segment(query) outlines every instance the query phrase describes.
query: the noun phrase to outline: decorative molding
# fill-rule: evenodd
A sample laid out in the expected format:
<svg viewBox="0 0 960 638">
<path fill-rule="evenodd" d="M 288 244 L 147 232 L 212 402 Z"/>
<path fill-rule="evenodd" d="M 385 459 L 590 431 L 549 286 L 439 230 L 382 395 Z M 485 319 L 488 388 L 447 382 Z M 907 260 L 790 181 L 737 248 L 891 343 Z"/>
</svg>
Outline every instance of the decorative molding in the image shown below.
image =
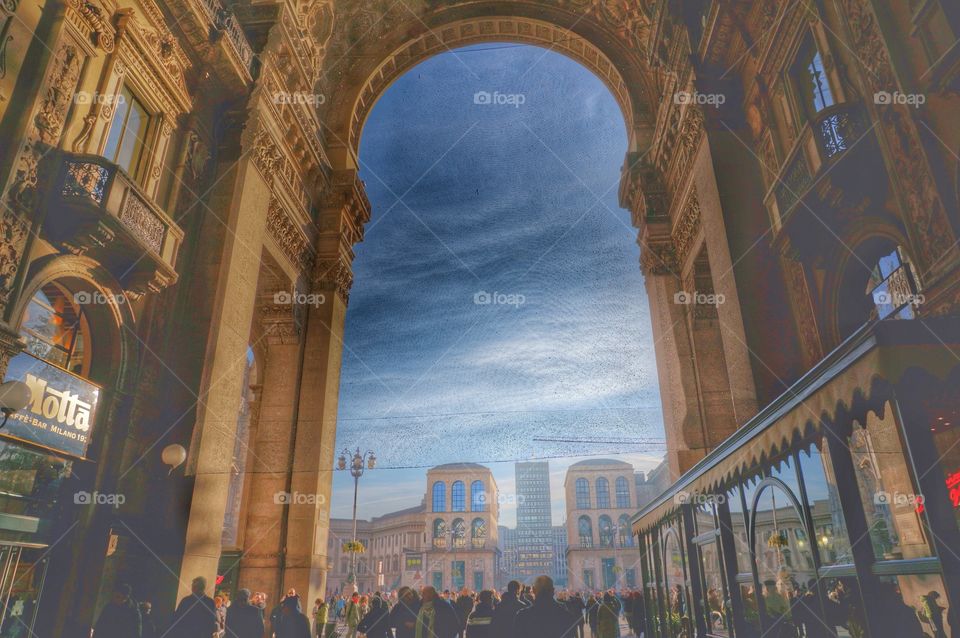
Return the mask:
<svg viewBox="0 0 960 638">
<path fill-rule="evenodd" d="M 675 247 L 672 241 L 641 242 L 640 266 L 645 276 L 664 276 L 669 275 L 676 276 L 678 268 L 678 261 Z"/>
<path fill-rule="evenodd" d="M 115 45 L 115 31 L 109 20 L 106 11 L 90 0 L 67 0 L 67 18 L 87 36 L 92 43 L 107 53 L 113 52 Z"/>
<path fill-rule="evenodd" d="M 700 231 L 701 225 L 701 210 L 695 187 L 691 192 L 671 235 L 674 246 L 678 266 L 682 269 L 695 240 Z"/>
<path fill-rule="evenodd" d="M 255 165 L 261 173 L 268 184 L 272 183 L 274 177 L 282 161 L 282 154 L 267 128 L 261 122 L 259 124 L 252 143 L 251 156 Z"/>
<path fill-rule="evenodd" d="M 268 209 L 267 222 L 268 230 L 291 264 L 303 271 L 308 271 L 313 260 L 313 254 L 308 237 L 292 219 L 290 215 L 276 197 L 271 197 Z"/>
<path fill-rule="evenodd" d="M 349 299 L 349 294 L 353 281 L 353 274 L 350 265 L 342 258 L 326 258 L 319 258 L 315 261 L 312 280 L 316 290 L 331 291 L 336 292 L 346 305 Z"/>
</svg>

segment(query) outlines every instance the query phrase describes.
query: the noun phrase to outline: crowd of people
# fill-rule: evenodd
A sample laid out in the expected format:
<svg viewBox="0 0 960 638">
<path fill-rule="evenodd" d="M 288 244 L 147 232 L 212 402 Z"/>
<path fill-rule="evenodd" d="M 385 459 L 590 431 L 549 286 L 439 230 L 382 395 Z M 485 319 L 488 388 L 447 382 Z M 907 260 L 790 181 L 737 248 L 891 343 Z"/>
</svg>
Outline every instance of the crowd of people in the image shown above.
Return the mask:
<svg viewBox="0 0 960 638">
<path fill-rule="evenodd" d="M 401 587 L 397 592 L 339 595 L 314 601 L 309 618 L 298 593 L 292 589 L 268 613 L 267 594 L 241 589 L 232 598 L 207 596 L 205 578 L 194 578 L 191 594 L 181 600 L 163 634 L 158 633 L 149 603 L 135 603 L 129 585 L 118 585 L 109 603 L 103 608 L 94 627 L 93 638 L 156 638 L 161 635 L 178 638 L 384 638 L 621 638 L 621 616 L 625 619 L 630 635 L 641 636 L 645 620 L 642 596 L 636 592 L 556 593 L 552 579 L 541 575 L 531 587 L 512 580 L 504 592 L 438 591 L 433 587 Z"/>
</svg>

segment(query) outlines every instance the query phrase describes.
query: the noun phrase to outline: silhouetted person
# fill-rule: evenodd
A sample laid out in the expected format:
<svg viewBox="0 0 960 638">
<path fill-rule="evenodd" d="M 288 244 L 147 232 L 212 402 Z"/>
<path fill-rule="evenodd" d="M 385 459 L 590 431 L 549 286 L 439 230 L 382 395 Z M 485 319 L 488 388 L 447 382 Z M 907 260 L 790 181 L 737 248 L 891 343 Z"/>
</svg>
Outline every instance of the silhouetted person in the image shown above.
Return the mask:
<svg viewBox="0 0 960 638">
<path fill-rule="evenodd" d="M 517 613 L 528 606 L 520 599 L 519 594 L 522 586 L 517 580 L 511 580 L 507 586 L 507 592 L 503 594 L 501 601 L 495 609 L 491 625 L 490 633 L 497 638 L 517 638 L 515 631 L 515 622 Z"/>
<path fill-rule="evenodd" d="M 119 584 L 115 587 L 110 601 L 104 606 L 94 627 L 94 638 L 142 638 L 141 616 L 137 606 L 132 597 L 132 590 L 130 586 L 125 584 Z"/>
<path fill-rule="evenodd" d="M 515 635 L 524 638 L 574 638 L 576 631 L 576 619 L 568 613 L 564 606 L 557 602 L 554 597 L 554 585 L 552 579 L 547 576 L 539 576 L 535 581 L 533 589 L 535 595 L 533 603 L 530 607 L 521 610 L 517 613 L 515 625 Z"/>
<path fill-rule="evenodd" d="M 205 578 L 197 577 L 192 581 L 191 586 L 192 593 L 182 599 L 176 609 L 169 633 L 170 638 L 210 638 L 214 632 L 218 630 L 217 614 L 214 600 L 205 593 L 207 583 Z"/>
<path fill-rule="evenodd" d="M 262 611 L 259 607 L 250 602 L 251 594 L 248 589 L 239 589 L 234 600 L 227 610 L 225 625 L 225 638 L 262 638 L 265 629 Z"/>
</svg>

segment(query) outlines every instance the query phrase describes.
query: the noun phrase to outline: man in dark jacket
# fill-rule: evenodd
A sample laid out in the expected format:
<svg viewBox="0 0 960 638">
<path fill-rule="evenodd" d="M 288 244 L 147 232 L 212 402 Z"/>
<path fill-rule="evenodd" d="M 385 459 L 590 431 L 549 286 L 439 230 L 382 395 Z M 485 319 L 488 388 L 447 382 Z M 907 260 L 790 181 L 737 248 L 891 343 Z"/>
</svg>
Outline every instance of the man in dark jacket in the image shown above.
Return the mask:
<svg viewBox="0 0 960 638">
<path fill-rule="evenodd" d="M 132 597 L 132 590 L 130 586 L 122 583 L 116 586 L 110 601 L 101 611 L 98 619 L 94 627 L 94 638 L 141 638 L 141 616 L 137 606 Z"/>
<path fill-rule="evenodd" d="M 197 577 L 192 581 L 191 588 L 192 593 L 181 600 L 176 609 L 169 633 L 170 638 L 210 638 L 218 628 L 216 606 L 214 600 L 205 594 L 207 583 L 204 577 Z"/>
<path fill-rule="evenodd" d="M 264 622 L 261 608 L 250 603 L 251 593 L 249 589 L 239 589 L 234 600 L 227 610 L 225 626 L 225 638 L 262 638 L 264 633 Z"/>
<path fill-rule="evenodd" d="M 539 576 L 536 580 L 534 586 L 535 599 L 531 606 L 518 612 L 516 618 L 515 629 L 516 635 L 525 638 L 575 638 L 576 619 L 568 613 L 564 606 L 557 602 L 554 597 L 554 585 L 552 579 L 547 576 Z"/>
<path fill-rule="evenodd" d="M 511 580 L 507 586 L 507 592 L 503 594 L 500 603 L 496 606 L 490 628 L 490 635 L 499 638 L 513 638 L 518 637 L 514 630 L 517 612 L 528 606 L 518 598 L 522 586 L 517 580 Z"/>
<path fill-rule="evenodd" d="M 578 592 L 569 597 L 566 602 L 566 608 L 573 618 L 576 623 L 577 633 L 578 638 L 584 638 L 585 634 L 585 621 L 584 617 L 585 603 L 580 593 Z"/>
<path fill-rule="evenodd" d="M 300 610 L 299 597 L 287 595 L 281 604 L 280 609 L 280 620 L 277 626 L 272 627 L 276 638 L 311 638 L 309 620 Z"/>
</svg>

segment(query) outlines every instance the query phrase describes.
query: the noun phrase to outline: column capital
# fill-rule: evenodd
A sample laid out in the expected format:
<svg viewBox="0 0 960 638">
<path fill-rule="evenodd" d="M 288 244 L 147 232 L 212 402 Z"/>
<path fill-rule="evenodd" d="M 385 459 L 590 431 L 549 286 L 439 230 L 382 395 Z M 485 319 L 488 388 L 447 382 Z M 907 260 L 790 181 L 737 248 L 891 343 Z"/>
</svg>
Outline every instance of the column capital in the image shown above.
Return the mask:
<svg viewBox="0 0 960 638">
<path fill-rule="evenodd" d="M 336 170 L 331 176 L 330 182 L 323 196 L 317 220 L 320 236 L 317 249 L 323 250 L 323 244 L 328 243 L 333 239 L 343 239 L 347 245 L 352 245 L 363 240 L 364 225 L 369 221 L 371 214 L 371 205 L 366 193 L 364 184 L 355 169 Z"/>
<path fill-rule="evenodd" d="M 640 263 L 642 272 L 646 276 L 664 276 L 668 275 L 679 276 L 678 269 L 677 253 L 673 242 L 670 237 L 644 240 L 638 239 L 641 248 Z"/>
<path fill-rule="evenodd" d="M 351 260 L 342 255 L 336 256 L 328 256 L 318 255 L 315 261 L 312 277 L 313 289 L 322 291 L 335 292 L 346 305 L 349 299 L 349 294 L 353 281 L 353 274 L 351 264 Z"/>
<path fill-rule="evenodd" d="M 297 317 L 296 297 L 293 293 L 279 285 L 273 285 L 262 291 L 257 301 L 258 311 L 257 319 L 266 337 L 267 343 L 271 345 L 286 345 L 298 343 L 300 334 L 300 327 Z"/>
<path fill-rule="evenodd" d="M 649 162 L 644 153 L 636 152 L 628 152 L 621 173 L 619 196 L 620 206 L 630 211 L 634 227 L 641 228 L 643 224 L 660 220 L 666 221 L 669 213 L 667 194 L 661 174 L 653 164 Z"/>
</svg>

